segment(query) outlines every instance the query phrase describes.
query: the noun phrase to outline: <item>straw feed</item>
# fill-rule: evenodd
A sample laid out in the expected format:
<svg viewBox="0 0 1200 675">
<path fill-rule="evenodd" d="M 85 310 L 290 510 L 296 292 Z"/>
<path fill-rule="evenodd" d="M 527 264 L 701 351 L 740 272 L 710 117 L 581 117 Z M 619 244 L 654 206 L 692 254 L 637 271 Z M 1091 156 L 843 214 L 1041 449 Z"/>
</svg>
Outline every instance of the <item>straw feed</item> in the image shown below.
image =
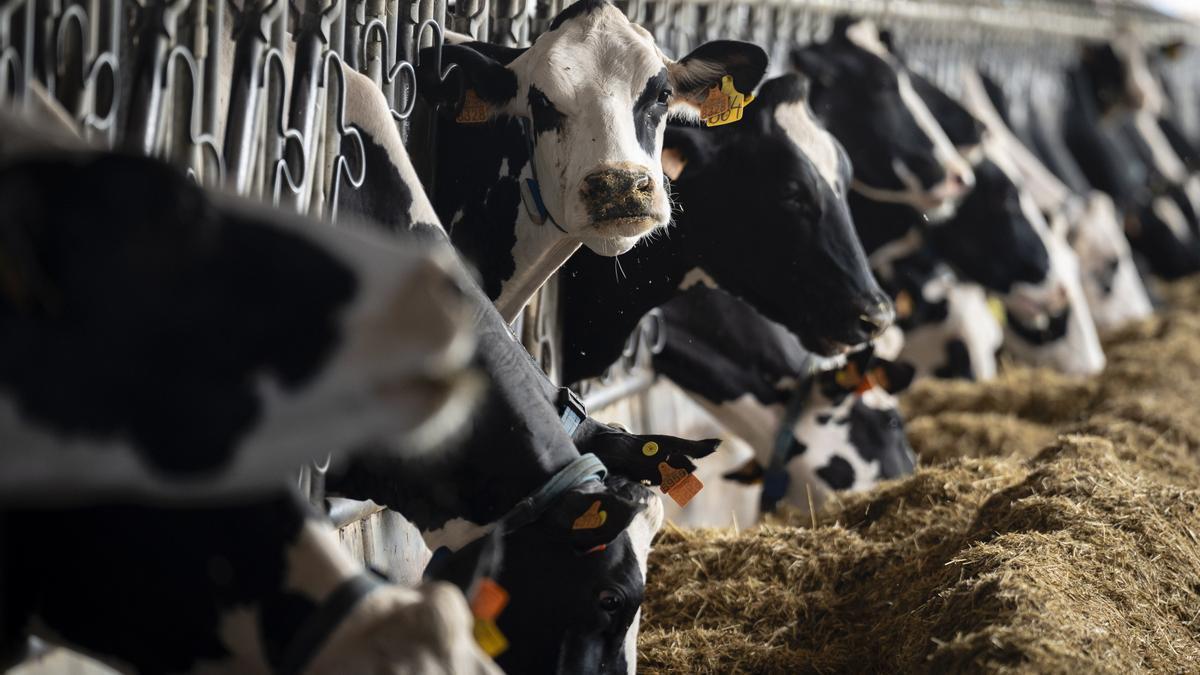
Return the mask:
<svg viewBox="0 0 1200 675">
<path fill-rule="evenodd" d="M 1200 282 L 1166 288 L 1164 296 L 1185 304 L 1110 337 L 1105 344 L 1111 364 L 1103 375 L 1084 381 L 1018 368 L 987 384 L 925 382 L 905 399 L 913 445 L 923 464 L 915 476 L 837 501 L 811 526 L 809 517 L 783 516 L 750 531 L 665 529 L 651 557 L 639 650 L 640 667 L 647 672 L 725 673 L 870 672 L 1200 672 L 1200 367 Z"/>
</svg>

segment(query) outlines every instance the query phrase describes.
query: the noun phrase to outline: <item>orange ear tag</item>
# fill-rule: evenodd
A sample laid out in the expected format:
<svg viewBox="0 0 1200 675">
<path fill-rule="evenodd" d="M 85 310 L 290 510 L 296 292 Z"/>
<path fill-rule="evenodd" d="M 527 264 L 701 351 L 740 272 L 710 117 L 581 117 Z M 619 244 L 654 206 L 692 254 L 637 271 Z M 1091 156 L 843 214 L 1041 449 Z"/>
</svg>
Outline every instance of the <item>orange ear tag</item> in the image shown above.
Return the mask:
<svg viewBox="0 0 1200 675">
<path fill-rule="evenodd" d="M 659 447 L 657 443 L 653 441 L 648 441 L 643 445 L 642 450 L 643 455 L 650 457 L 655 455 L 658 453 Z"/>
<path fill-rule="evenodd" d="M 473 632 L 476 641 L 487 655 L 494 658 L 508 649 L 508 642 L 494 621 L 487 619 L 475 619 Z"/>
<path fill-rule="evenodd" d="M 877 367 L 871 371 L 868 377 L 873 385 L 881 388 L 886 391 L 890 391 L 890 382 L 886 371 L 881 367 Z"/>
<path fill-rule="evenodd" d="M 897 295 L 894 302 L 895 311 L 897 319 L 905 319 L 911 316 L 913 311 L 913 300 L 910 294 L 906 290 L 901 290 Z"/>
<path fill-rule="evenodd" d="M 685 478 L 675 483 L 667 493 L 681 508 L 686 506 L 690 500 L 703 489 L 703 482 L 691 474 L 687 474 Z"/>
<path fill-rule="evenodd" d="M 461 124 L 477 124 L 487 122 L 489 115 L 489 105 L 479 97 L 473 89 L 467 89 L 464 96 L 464 100 L 460 112 L 454 121 Z"/>
<path fill-rule="evenodd" d="M 476 593 L 471 602 L 472 615 L 479 619 L 493 621 L 497 618 L 509 601 L 509 595 L 507 591 L 493 580 L 485 577 L 481 579 Z"/>
<path fill-rule="evenodd" d="M 602 552 L 606 550 L 606 544 L 600 544 L 589 549 L 584 553 L 588 554 Z"/>
<path fill-rule="evenodd" d="M 592 503 L 587 511 L 577 518 L 573 523 L 572 530 L 589 529 L 596 529 L 603 525 L 607 517 L 607 512 L 600 510 L 601 502 L 597 500 Z"/>
<path fill-rule="evenodd" d="M 684 479 L 689 474 L 686 470 L 674 468 L 665 462 L 659 462 L 658 467 L 661 478 L 661 482 L 660 487 L 664 493 L 668 493 L 675 484 Z"/>
<path fill-rule="evenodd" d="M 706 99 L 700 106 L 700 117 L 707 120 L 707 119 L 721 115 L 729 111 L 730 107 L 730 102 L 729 97 L 722 93 L 719 86 L 713 85 L 709 90 Z"/>
</svg>

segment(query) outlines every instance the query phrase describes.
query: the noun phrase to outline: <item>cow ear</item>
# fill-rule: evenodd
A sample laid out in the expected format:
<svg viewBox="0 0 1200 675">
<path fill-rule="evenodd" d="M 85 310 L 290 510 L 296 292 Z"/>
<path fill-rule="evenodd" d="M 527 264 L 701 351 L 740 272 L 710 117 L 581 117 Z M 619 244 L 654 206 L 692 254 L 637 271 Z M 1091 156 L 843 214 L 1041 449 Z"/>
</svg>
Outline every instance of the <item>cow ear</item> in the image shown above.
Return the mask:
<svg viewBox="0 0 1200 675">
<path fill-rule="evenodd" d="M 876 367 L 873 369 L 875 373 L 874 378 L 884 390 L 891 394 L 898 394 L 908 388 L 913 382 L 915 375 L 915 367 L 909 363 L 883 360 L 877 363 Z"/>
<path fill-rule="evenodd" d="M 748 485 L 761 484 L 765 472 L 761 464 L 755 458 L 751 458 L 738 467 L 723 474 L 723 478 L 739 484 Z"/>
<path fill-rule="evenodd" d="M 629 526 L 635 516 L 645 508 L 645 504 L 619 495 L 607 489 L 596 489 L 592 486 L 585 485 L 567 491 L 555 501 L 542 517 L 543 527 L 548 528 L 553 538 L 564 541 L 580 552 L 587 552 L 610 543 Z"/>
<path fill-rule="evenodd" d="M 500 60 L 480 49 L 473 43 L 447 45 L 424 48 L 420 51 L 416 67 L 419 92 L 430 104 L 449 107 L 456 115 L 460 110 L 468 91 L 473 92 L 480 102 L 492 111 L 503 109 L 515 98 L 517 90 L 517 75 Z"/>
<path fill-rule="evenodd" d="M 706 99 L 711 87 L 721 87 L 723 76 L 731 76 L 734 89 L 748 97 L 766 74 L 768 59 L 765 50 L 751 43 L 731 40 L 717 40 L 704 43 L 680 60 L 668 64 L 668 78 L 675 91 L 675 101 L 681 104 L 697 110 Z"/>
<path fill-rule="evenodd" d="M 696 470 L 695 460 L 711 455 L 721 443 L 720 439 L 689 440 L 665 435 L 637 435 L 607 427 L 582 443 L 577 442 L 581 452 L 592 452 L 603 462 L 611 474 L 657 486 L 662 485 L 664 471 L 683 470 L 690 474 Z"/>
<path fill-rule="evenodd" d="M 711 135 L 697 128 L 668 125 L 664 133 L 662 156 L 663 173 L 672 181 L 677 180 L 690 165 L 694 167 L 705 163 L 712 150 L 712 142 Z"/>
<path fill-rule="evenodd" d="M 811 81 L 823 87 L 828 87 L 833 85 L 835 78 L 834 70 L 819 50 L 811 46 L 794 48 L 790 53 L 790 59 L 793 69 L 804 75 Z"/>
</svg>

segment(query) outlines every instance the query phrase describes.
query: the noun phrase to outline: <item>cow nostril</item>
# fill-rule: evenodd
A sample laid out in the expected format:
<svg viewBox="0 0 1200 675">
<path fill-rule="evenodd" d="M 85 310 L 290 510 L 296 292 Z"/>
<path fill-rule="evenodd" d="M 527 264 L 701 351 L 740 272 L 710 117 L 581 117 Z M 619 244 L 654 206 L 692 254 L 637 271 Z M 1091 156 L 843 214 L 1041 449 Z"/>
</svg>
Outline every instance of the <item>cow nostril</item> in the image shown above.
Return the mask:
<svg viewBox="0 0 1200 675">
<path fill-rule="evenodd" d="M 653 188 L 653 181 L 649 176 L 643 175 L 635 181 L 635 185 L 634 186 L 637 191 L 644 192 L 651 192 Z"/>
<path fill-rule="evenodd" d="M 859 328 L 869 339 L 877 337 L 893 324 L 895 317 L 895 312 L 891 302 L 881 301 L 875 304 L 869 312 L 859 315 Z"/>
</svg>

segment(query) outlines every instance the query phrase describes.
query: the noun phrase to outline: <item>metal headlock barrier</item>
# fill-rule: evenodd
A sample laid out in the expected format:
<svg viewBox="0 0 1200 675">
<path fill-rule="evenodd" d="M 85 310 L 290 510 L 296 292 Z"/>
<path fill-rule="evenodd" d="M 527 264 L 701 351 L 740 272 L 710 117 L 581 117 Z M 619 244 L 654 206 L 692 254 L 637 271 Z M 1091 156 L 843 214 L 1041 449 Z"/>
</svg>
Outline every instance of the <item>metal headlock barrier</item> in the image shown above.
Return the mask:
<svg viewBox="0 0 1200 675">
<path fill-rule="evenodd" d="M 509 46 L 527 46 L 571 0 L 1 0 L 0 5 L 0 105 L 34 114 L 64 110 L 82 138 L 100 148 L 119 148 L 161 158 L 188 171 L 196 181 L 274 204 L 279 208 L 336 222 L 337 192 L 355 189 L 364 179 L 363 147 L 357 132 L 345 125 L 342 63 L 370 77 L 381 88 L 419 174 L 427 180 L 436 161 L 432 133 L 433 113 L 417 97 L 413 59 L 417 48 L 441 44 L 443 28 Z M 666 54 L 678 57 L 705 40 L 723 37 L 758 41 L 779 62 L 789 46 L 824 38 L 837 15 L 849 13 L 873 18 L 890 30 L 912 65 L 954 92 L 962 63 L 981 67 L 1014 92 L 1027 91 L 1076 57 L 1079 41 L 1110 37 L 1120 30 L 1133 30 L 1147 43 L 1197 39 L 1197 29 L 1122 0 L 617 0 L 615 4 L 654 35 Z M 648 360 L 664 345 L 661 319 L 652 311 L 632 334 L 620 359 L 603 377 L 580 385 L 586 406 L 633 428 L 669 432 L 671 427 L 656 426 L 655 407 L 645 398 L 655 381 Z M 424 560 L 419 536 L 397 515 L 370 504 L 333 499 L 330 514 L 346 542 L 366 563 L 379 565 L 406 581 Z M 531 353 L 557 379 L 558 311 L 557 284 L 552 279 L 525 311 L 516 330 Z M 300 486 L 322 504 L 322 466 L 302 471 Z M 1200 63 L 1194 55 L 1171 72 L 1195 80 Z"/>
</svg>

